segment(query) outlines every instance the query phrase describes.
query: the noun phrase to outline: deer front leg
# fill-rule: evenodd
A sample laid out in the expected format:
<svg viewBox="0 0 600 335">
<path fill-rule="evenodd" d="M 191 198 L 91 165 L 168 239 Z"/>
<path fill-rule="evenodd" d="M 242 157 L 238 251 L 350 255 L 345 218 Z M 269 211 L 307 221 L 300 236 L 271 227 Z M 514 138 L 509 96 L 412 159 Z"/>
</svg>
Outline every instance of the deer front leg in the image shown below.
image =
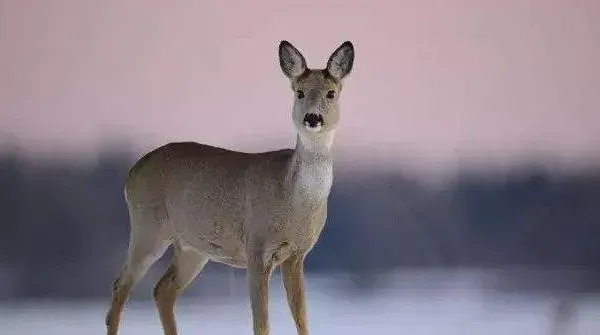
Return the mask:
<svg viewBox="0 0 600 335">
<path fill-rule="evenodd" d="M 271 260 L 266 260 L 261 255 L 259 256 L 251 257 L 248 267 L 248 274 L 252 316 L 253 322 L 254 335 L 269 335 L 268 305 L 269 287 L 269 281 L 271 276 L 272 270 Z"/>
<path fill-rule="evenodd" d="M 284 285 L 287 294 L 287 298 L 290 309 L 297 328 L 298 335 L 308 335 L 308 330 L 306 306 L 304 270 L 304 255 L 293 255 L 281 264 L 281 268 Z"/>
</svg>

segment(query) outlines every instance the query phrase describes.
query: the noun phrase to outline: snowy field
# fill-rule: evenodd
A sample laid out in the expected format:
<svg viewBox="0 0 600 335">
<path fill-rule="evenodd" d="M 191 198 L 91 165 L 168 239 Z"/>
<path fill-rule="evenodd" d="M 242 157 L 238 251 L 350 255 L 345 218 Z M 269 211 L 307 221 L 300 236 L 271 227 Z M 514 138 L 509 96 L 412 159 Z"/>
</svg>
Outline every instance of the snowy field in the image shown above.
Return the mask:
<svg viewBox="0 0 600 335">
<path fill-rule="evenodd" d="M 362 296 L 331 290 L 331 286 L 319 281 L 309 279 L 309 320 L 312 335 L 394 334 L 427 335 L 431 334 L 490 335 L 595 335 L 600 334 L 600 298 L 583 299 L 579 302 L 565 327 L 565 331 L 556 332 L 554 319 L 555 298 L 542 296 L 526 298 L 487 293 L 483 290 L 461 285 L 436 289 L 394 288 L 380 289 L 367 296 Z M 108 301 L 83 302 L 43 302 L 20 304 L 0 304 L 0 334 L 21 335 L 87 335 L 104 334 L 104 315 Z M 180 300 L 177 312 L 181 334 L 231 335 L 252 333 L 248 305 L 245 297 L 215 298 L 188 298 Z M 127 306 L 120 334 L 161 335 L 162 331 L 152 302 L 133 301 Z M 274 282 L 270 303 L 272 335 L 295 334 L 295 330 L 285 302 L 282 286 Z"/>
</svg>

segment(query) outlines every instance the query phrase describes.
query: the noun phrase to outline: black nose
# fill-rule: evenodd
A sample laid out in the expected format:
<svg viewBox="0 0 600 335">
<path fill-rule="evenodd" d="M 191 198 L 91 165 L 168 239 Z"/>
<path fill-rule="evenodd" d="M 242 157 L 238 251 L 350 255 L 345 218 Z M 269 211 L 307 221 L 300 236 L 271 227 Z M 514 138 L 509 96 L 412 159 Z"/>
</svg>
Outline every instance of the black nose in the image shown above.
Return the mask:
<svg viewBox="0 0 600 335">
<path fill-rule="evenodd" d="M 316 127 L 323 124 L 323 116 L 319 114 L 313 113 L 307 113 L 304 118 L 303 121 L 304 124 L 312 128 Z"/>
</svg>

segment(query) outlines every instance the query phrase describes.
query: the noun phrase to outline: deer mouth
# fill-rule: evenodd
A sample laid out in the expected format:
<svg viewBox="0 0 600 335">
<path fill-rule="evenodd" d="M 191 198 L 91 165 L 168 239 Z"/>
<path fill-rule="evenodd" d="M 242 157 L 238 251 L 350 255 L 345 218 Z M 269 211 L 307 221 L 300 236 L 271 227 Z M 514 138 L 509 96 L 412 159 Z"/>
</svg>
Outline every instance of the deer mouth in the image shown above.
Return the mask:
<svg viewBox="0 0 600 335">
<path fill-rule="evenodd" d="M 303 123 L 307 130 L 311 132 L 316 132 L 320 131 L 323 126 L 324 122 L 323 116 L 321 114 L 311 113 L 307 113 L 303 119 Z"/>
</svg>

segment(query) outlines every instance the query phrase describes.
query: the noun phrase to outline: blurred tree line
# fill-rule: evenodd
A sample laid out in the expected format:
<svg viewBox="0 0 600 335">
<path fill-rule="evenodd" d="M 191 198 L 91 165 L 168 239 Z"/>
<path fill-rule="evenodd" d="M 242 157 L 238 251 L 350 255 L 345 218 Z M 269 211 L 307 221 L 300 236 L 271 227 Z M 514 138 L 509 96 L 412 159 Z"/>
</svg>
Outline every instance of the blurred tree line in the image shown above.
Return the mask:
<svg viewBox="0 0 600 335">
<path fill-rule="evenodd" d="M 600 266 L 600 172 L 568 176 L 553 175 L 540 168 L 532 168 L 525 171 L 492 175 L 481 173 L 461 173 L 451 182 L 433 187 L 420 183 L 418 179 L 401 174 L 368 173 L 354 174 L 338 171 L 330 200 L 329 219 L 319 243 L 308 258 L 307 269 L 314 272 L 343 271 L 357 274 L 368 282 L 370 273 L 399 268 L 494 268 L 510 266 L 584 268 L 599 273 Z M 0 160 L 0 298 L 105 296 L 112 281 L 124 259 L 128 241 L 128 215 L 122 192 L 125 174 L 136 158 L 129 153 L 111 150 L 101 155 L 96 163 L 85 165 L 77 161 L 33 162 L 16 151 L 3 154 Z"/>
</svg>

